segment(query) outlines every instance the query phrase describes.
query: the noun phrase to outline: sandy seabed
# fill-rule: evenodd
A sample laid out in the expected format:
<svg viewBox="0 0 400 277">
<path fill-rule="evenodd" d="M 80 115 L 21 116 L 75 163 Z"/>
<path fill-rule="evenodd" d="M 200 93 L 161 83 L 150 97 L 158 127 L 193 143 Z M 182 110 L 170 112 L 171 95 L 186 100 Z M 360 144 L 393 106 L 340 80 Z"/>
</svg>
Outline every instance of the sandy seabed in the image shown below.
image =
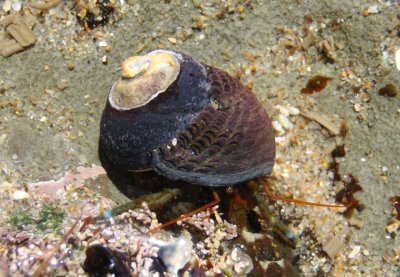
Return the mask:
<svg viewBox="0 0 400 277">
<path fill-rule="evenodd" d="M 10 238 L 23 231 L 26 237 L 56 242 L 62 240 L 62 234 L 37 230 L 35 223 L 17 228 L 10 223 L 10 218 L 16 210 L 37 209 L 52 201 L 36 194 L 30 185 L 41 181 L 61 180 L 68 171 L 80 180 L 77 185 L 69 178 L 72 189 L 60 193 L 67 199 L 56 202 L 65 214 L 61 229 L 70 227 L 74 219 L 72 201 L 92 198 L 92 207 L 84 212 L 99 212 L 127 200 L 106 175 L 93 169 L 93 165 L 101 165 L 98 155 L 99 122 L 110 86 L 118 78 L 120 63 L 125 57 L 146 53 L 155 48 L 166 48 L 184 52 L 205 63 L 222 69 L 237 77 L 255 93 L 272 117 L 277 139 L 277 160 L 271 180 L 274 193 L 315 202 L 332 203 L 351 175 L 356 177 L 363 191 L 353 194 L 362 205 L 349 218 L 345 218 L 339 210 L 295 205 L 278 201 L 275 205 L 275 212 L 296 237 L 295 252 L 298 258 L 294 266 L 301 276 L 400 276 L 400 250 L 395 209 L 390 199 L 400 194 L 400 120 L 399 89 L 400 5 L 395 1 L 273 1 L 113 1 L 115 9 L 106 25 L 87 30 L 78 22 L 80 8 L 71 1 L 52 1 L 55 5 L 46 10 L 35 9 L 25 1 L 0 1 L 0 21 L 16 9 L 36 40 L 29 46 L 21 46 L 21 51 L 8 57 L 0 57 L 0 177 L 2 253 L 14 246 Z M 307 82 L 315 76 L 328 77 L 327 86 L 311 94 L 304 93 Z M 343 180 L 336 180 L 331 166 L 333 159 L 331 153 L 338 146 L 344 146 L 346 156 L 334 158 Z M 3 256 L 1 262 L 4 273 L 20 270 L 12 264 L 18 259 L 18 254 Z M 142 222 L 149 228 L 156 216 L 142 206 Z M 15 38 L 3 24 L 0 28 L 0 44 Z M 230 241 L 233 230 L 229 222 L 222 221 L 225 227 L 221 240 Z M 95 228 L 91 227 L 79 239 L 85 242 Z M 93 170 L 87 176 L 76 168 L 81 166 Z M 344 124 L 349 129 L 346 136 L 339 130 Z M 103 235 L 107 236 L 110 227 L 105 225 Z M 83 262 L 84 251 L 76 260 Z M 157 251 L 146 245 L 150 254 Z M 171 240 L 167 235 L 158 239 Z M 76 274 L 85 274 L 81 268 Z M 77 1 L 87 4 L 92 1 Z"/>
</svg>

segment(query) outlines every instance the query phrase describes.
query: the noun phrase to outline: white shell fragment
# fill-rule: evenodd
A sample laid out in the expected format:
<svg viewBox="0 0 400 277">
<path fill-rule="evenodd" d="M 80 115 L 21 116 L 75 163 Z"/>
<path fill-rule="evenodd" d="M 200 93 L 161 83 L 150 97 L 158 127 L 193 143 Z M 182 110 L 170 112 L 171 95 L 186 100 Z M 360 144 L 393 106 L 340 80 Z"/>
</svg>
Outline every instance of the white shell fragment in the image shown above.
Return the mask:
<svg viewBox="0 0 400 277">
<path fill-rule="evenodd" d="M 4 4 L 3 5 L 3 10 L 6 12 L 10 11 L 12 6 L 13 2 L 12 0 L 5 0 Z"/>
<path fill-rule="evenodd" d="M 375 14 L 379 13 L 379 9 L 377 5 L 372 5 L 374 6 L 369 6 L 368 9 L 368 13 L 371 14 Z"/>
<path fill-rule="evenodd" d="M 284 107 L 280 105 L 277 105 L 276 107 L 279 111 L 280 114 L 287 116 L 289 116 L 290 112 L 289 114 L 289 110 Z"/>
<path fill-rule="evenodd" d="M 172 51 L 160 50 L 155 50 L 143 56 L 136 56 L 130 57 L 124 60 L 122 66 L 121 78 L 112 86 L 109 97 L 110 104 L 115 108 L 119 110 L 127 110 L 139 107 L 145 105 L 155 98 L 161 93 L 165 92 L 168 88 L 176 79 L 180 71 L 180 55 Z"/>
<path fill-rule="evenodd" d="M 328 255 L 331 259 L 334 259 L 337 254 L 344 248 L 347 246 L 337 237 L 338 236 L 332 235 L 327 241 L 327 242 L 323 244 L 323 249 Z"/>
<path fill-rule="evenodd" d="M 400 47 L 395 53 L 395 62 L 397 70 L 399 70 L 400 72 Z"/>
<path fill-rule="evenodd" d="M 299 108 L 294 107 L 289 104 L 289 105 L 284 106 L 280 105 L 276 105 L 274 108 L 279 112 L 279 114 L 275 116 L 275 120 L 272 121 L 272 125 L 278 137 L 281 136 L 285 135 L 286 131 L 289 131 L 293 129 L 294 125 L 290 117 L 298 115 L 300 112 Z M 278 143 L 277 139 L 276 142 Z"/>
<path fill-rule="evenodd" d="M 288 111 L 291 116 L 294 116 L 299 114 L 300 112 L 298 108 L 294 107 L 293 108 L 292 106 L 288 108 Z"/>
<path fill-rule="evenodd" d="M 105 41 L 100 41 L 98 44 L 99 47 L 107 47 L 107 42 Z"/>
<path fill-rule="evenodd" d="M 331 134 L 335 135 L 335 136 L 340 134 L 340 130 L 339 126 L 335 125 L 329 118 L 329 117 L 323 114 L 315 112 L 309 111 L 303 111 L 302 110 L 301 115 L 311 120 L 313 120 L 320 124 L 322 126 L 326 128 Z"/>
<path fill-rule="evenodd" d="M 252 271 L 253 267 L 253 263 L 251 257 L 239 246 L 235 246 L 232 250 L 227 256 L 227 258 L 225 262 L 228 267 L 232 267 L 233 275 L 231 276 L 245 276 Z"/>
<path fill-rule="evenodd" d="M 291 130 L 293 128 L 293 124 L 288 117 L 282 114 L 279 114 L 278 116 L 278 120 L 279 122 L 282 126 L 284 128 L 287 130 Z"/>
<path fill-rule="evenodd" d="M 190 261 L 191 257 L 193 244 L 192 245 L 191 237 L 189 232 L 186 231 L 181 234 L 183 235 L 174 241 L 174 242 L 161 245 L 158 252 L 158 256 L 162 261 L 165 266 L 169 272 L 174 274 L 178 277 L 178 271 L 181 269 Z"/>
<path fill-rule="evenodd" d="M 13 193 L 12 198 L 15 200 L 20 200 L 29 198 L 30 196 L 27 192 L 20 190 L 18 190 Z"/>
<path fill-rule="evenodd" d="M 21 10 L 22 6 L 22 5 L 21 1 L 17 0 L 14 0 L 12 4 L 12 9 L 17 12 L 19 12 Z"/>
<path fill-rule="evenodd" d="M 282 126 L 278 121 L 274 120 L 272 122 L 272 126 L 277 133 L 279 135 L 283 135 L 285 132 L 284 128 Z"/>
<path fill-rule="evenodd" d="M 359 253 L 361 249 L 361 246 L 357 245 L 358 246 L 354 246 L 353 250 L 349 253 L 348 257 L 351 259 L 355 258 Z"/>
</svg>

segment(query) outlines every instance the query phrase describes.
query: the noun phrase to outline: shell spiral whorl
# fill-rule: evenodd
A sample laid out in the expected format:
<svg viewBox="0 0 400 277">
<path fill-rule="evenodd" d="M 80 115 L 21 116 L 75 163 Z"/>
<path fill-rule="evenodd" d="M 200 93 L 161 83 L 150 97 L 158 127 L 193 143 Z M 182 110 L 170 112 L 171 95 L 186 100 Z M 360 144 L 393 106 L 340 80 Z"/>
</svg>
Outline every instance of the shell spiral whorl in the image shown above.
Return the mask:
<svg viewBox="0 0 400 277">
<path fill-rule="evenodd" d="M 127 58 L 123 63 L 121 78 L 112 86 L 101 121 L 100 141 L 108 157 L 117 165 L 129 170 L 138 170 L 149 168 L 173 180 L 181 179 L 194 184 L 214 186 L 220 186 L 236 184 L 271 172 L 275 158 L 275 140 L 270 120 L 265 110 L 257 100 L 254 94 L 225 72 L 199 63 L 185 54 L 163 50 L 156 50 L 144 56 Z"/>
</svg>

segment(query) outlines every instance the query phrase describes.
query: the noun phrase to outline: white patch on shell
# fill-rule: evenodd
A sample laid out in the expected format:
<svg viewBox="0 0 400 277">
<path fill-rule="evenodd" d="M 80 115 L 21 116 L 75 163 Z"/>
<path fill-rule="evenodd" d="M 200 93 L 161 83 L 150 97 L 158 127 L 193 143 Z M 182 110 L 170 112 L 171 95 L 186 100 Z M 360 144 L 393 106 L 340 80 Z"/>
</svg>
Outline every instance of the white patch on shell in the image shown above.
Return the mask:
<svg viewBox="0 0 400 277">
<path fill-rule="evenodd" d="M 116 87 L 116 86 L 120 80 L 114 83 L 111 88 L 109 92 L 109 96 L 108 99 L 112 107 L 118 110 L 128 110 L 140 107 L 145 105 L 155 98 L 160 94 L 164 92 L 168 89 L 169 85 L 173 83 L 176 79 L 178 76 L 180 72 L 180 65 L 183 59 L 182 55 L 176 52 L 172 51 L 165 50 L 159 49 L 160 50 L 155 50 L 150 52 L 146 55 L 143 57 L 150 55 L 152 55 L 158 53 L 163 53 L 171 55 L 176 61 L 176 71 L 173 76 L 172 81 L 166 86 L 152 94 L 146 101 L 137 105 L 128 106 L 128 107 L 121 106 L 116 103 L 115 102 L 113 98 L 113 92 Z M 138 75 L 142 75 L 141 71 Z M 136 68 L 130 68 L 133 70 Z"/>
</svg>

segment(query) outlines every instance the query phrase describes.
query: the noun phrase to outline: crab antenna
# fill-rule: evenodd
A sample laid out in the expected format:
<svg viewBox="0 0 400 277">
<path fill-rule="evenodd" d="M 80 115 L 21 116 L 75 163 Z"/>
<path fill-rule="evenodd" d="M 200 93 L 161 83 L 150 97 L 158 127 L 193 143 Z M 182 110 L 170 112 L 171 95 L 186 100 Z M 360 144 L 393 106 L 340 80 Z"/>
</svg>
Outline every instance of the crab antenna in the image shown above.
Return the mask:
<svg viewBox="0 0 400 277">
<path fill-rule="evenodd" d="M 321 207 L 338 208 L 346 208 L 346 206 L 342 205 L 317 203 L 301 200 L 279 196 L 273 195 L 267 186 L 267 184 L 265 183 L 263 183 L 263 187 L 267 197 L 274 200 L 279 200 L 287 202 L 295 203 L 301 205 L 317 206 Z"/>
</svg>

